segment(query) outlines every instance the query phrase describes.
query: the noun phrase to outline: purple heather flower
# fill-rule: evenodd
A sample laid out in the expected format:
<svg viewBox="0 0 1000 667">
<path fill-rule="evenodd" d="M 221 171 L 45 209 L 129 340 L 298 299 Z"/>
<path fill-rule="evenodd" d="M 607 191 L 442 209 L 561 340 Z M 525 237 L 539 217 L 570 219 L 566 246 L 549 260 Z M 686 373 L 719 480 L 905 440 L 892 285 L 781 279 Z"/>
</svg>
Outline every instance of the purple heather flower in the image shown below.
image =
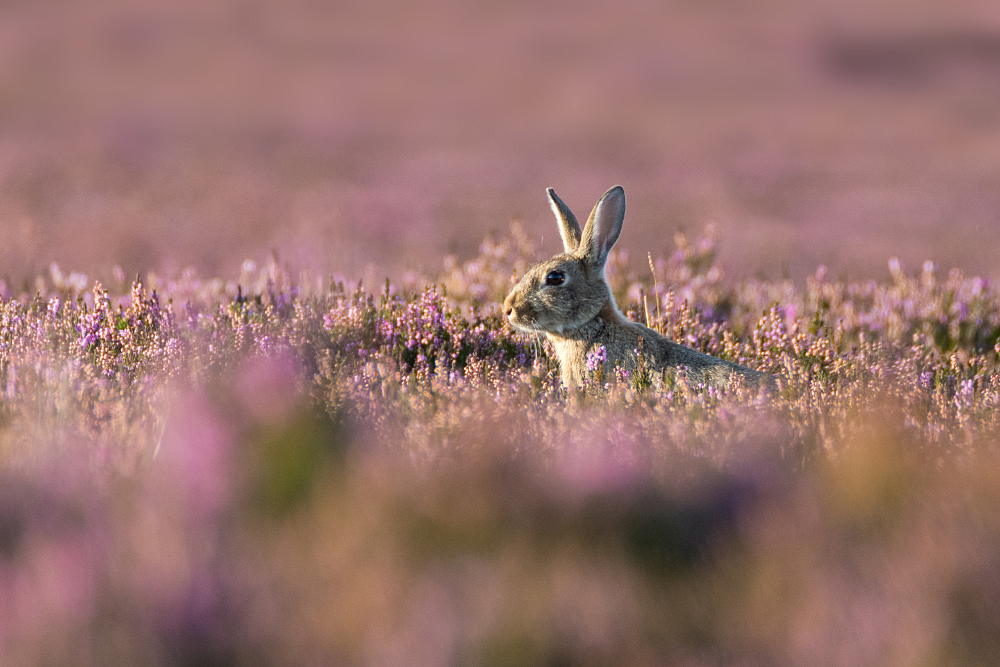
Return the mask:
<svg viewBox="0 0 1000 667">
<path fill-rule="evenodd" d="M 973 393 L 973 388 L 974 382 L 972 379 L 968 379 L 961 382 L 958 394 L 962 398 L 968 400 L 972 399 Z"/>
<path fill-rule="evenodd" d="M 606 360 L 606 349 L 604 345 L 599 345 L 588 352 L 586 356 L 586 364 L 589 371 L 593 372 L 597 371 Z"/>
</svg>

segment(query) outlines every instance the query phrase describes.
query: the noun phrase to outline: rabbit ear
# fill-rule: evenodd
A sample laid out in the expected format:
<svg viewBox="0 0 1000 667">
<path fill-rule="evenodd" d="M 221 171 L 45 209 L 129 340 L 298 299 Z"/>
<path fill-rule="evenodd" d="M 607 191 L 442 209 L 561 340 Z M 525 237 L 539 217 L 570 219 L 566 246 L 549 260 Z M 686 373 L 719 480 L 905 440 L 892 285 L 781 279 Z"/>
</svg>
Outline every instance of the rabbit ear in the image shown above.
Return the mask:
<svg viewBox="0 0 1000 667">
<path fill-rule="evenodd" d="M 625 214 L 625 198 L 624 189 L 620 186 L 615 186 L 604 194 L 595 206 L 584 229 L 578 252 L 593 270 L 602 271 L 609 252 L 616 242 L 621 232 Z"/>
<path fill-rule="evenodd" d="M 547 192 L 549 199 L 551 208 L 557 219 L 559 227 L 560 234 L 562 238 L 564 249 L 567 254 L 575 252 L 578 248 L 581 236 L 581 230 L 579 225 L 575 216 L 569 208 L 556 194 L 552 188 L 547 188 Z"/>
</svg>

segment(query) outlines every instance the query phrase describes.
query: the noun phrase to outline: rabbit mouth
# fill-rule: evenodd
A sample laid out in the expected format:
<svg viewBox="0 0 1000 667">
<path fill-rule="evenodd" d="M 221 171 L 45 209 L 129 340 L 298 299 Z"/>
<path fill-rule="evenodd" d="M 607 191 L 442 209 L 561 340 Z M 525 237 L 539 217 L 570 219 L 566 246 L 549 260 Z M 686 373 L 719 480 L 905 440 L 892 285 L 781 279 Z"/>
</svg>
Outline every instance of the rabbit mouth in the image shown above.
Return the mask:
<svg viewBox="0 0 1000 667">
<path fill-rule="evenodd" d="M 545 330 L 541 328 L 535 323 L 531 322 L 515 321 L 514 317 L 508 317 L 508 320 L 513 327 L 521 331 L 533 333 L 543 333 Z"/>
<path fill-rule="evenodd" d="M 532 333 L 547 333 L 551 328 L 541 326 L 537 321 L 533 319 L 527 320 L 515 311 L 506 317 L 514 328 L 523 332 Z"/>
<path fill-rule="evenodd" d="M 555 333 L 562 334 L 565 330 L 564 325 L 559 324 L 548 326 L 542 326 L 535 322 L 526 323 L 522 322 L 516 322 L 509 318 L 510 323 L 514 328 L 526 333 Z"/>
<path fill-rule="evenodd" d="M 534 334 L 547 333 L 562 333 L 565 328 L 564 324 L 551 321 L 554 319 L 544 310 L 540 311 L 529 306 L 513 307 L 507 305 L 506 318 L 511 326 L 520 331 Z"/>
</svg>

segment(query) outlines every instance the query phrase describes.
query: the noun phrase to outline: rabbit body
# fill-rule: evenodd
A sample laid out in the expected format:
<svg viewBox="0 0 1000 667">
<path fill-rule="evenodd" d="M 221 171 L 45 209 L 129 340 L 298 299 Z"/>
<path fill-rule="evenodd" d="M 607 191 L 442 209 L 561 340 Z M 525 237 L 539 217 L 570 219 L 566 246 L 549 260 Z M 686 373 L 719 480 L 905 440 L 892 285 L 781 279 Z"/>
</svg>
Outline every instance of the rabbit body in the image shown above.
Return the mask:
<svg viewBox="0 0 1000 667">
<path fill-rule="evenodd" d="M 550 188 L 547 193 L 559 225 L 565 253 L 532 266 L 504 300 L 503 311 L 513 326 L 523 331 L 544 333 L 552 344 L 560 364 L 563 383 L 569 387 L 579 386 L 599 358 L 604 370 L 619 367 L 631 372 L 641 367 L 653 372 L 684 366 L 693 381 L 728 388 L 734 376 L 740 376 L 747 385 L 763 385 L 773 390 L 777 384 L 772 376 L 691 349 L 670 340 L 649 328 L 626 319 L 618 309 L 604 274 L 607 256 L 620 234 L 625 212 L 624 190 L 616 185 L 600 199 L 582 230 L 570 210 Z M 589 355 L 597 355 L 592 361 L 588 369 Z"/>
</svg>

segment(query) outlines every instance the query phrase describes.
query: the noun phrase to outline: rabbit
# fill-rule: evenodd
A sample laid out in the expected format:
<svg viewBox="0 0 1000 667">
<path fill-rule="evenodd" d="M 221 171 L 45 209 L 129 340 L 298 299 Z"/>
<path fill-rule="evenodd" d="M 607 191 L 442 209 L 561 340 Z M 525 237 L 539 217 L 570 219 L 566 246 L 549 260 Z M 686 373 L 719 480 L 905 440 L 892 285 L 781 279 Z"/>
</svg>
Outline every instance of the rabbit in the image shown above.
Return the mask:
<svg viewBox="0 0 1000 667">
<path fill-rule="evenodd" d="M 625 194 L 622 186 L 614 186 L 599 199 L 582 231 L 572 212 L 551 187 L 547 189 L 550 205 L 556 217 L 565 253 L 532 266 L 514 287 L 503 303 L 503 313 L 514 327 L 525 332 L 544 333 L 553 346 L 560 365 L 562 382 L 569 388 L 578 387 L 588 374 L 587 355 L 602 359 L 604 370 L 620 366 L 630 372 L 638 367 L 640 353 L 645 368 L 653 372 L 684 366 L 691 380 L 721 388 L 729 387 L 734 376 L 740 376 L 748 386 L 763 386 L 772 391 L 778 389 L 774 377 L 694 350 L 674 342 L 647 327 L 626 319 L 619 310 L 605 277 L 605 266 L 608 255 L 620 235 L 625 215 Z"/>
</svg>

